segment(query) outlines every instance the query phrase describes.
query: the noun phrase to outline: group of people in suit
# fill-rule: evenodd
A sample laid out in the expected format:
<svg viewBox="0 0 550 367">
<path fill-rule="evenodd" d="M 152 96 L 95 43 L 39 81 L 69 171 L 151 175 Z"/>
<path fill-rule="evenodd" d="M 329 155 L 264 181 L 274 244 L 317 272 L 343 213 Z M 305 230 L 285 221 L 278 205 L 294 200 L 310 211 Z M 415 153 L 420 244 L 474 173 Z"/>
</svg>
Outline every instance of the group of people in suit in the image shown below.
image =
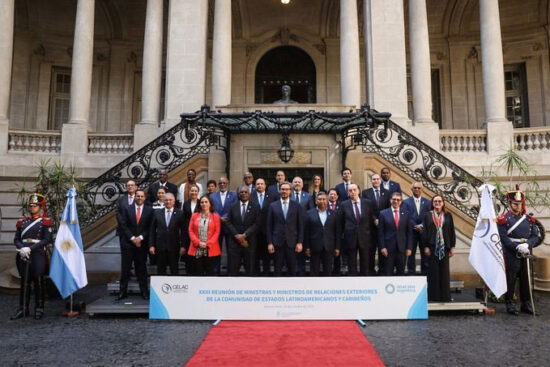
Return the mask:
<svg viewBox="0 0 550 367">
<path fill-rule="evenodd" d="M 310 276 L 340 275 L 342 260 L 347 261 L 348 274 L 353 276 L 396 275 L 416 274 L 415 252 L 419 248 L 421 255 L 421 273 L 428 275 L 429 299 L 436 301 L 450 300 L 448 258 L 454 254 L 455 238 L 452 215 L 445 211 L 443 198 L 437 195 L 430 201 L 422 196 L 422 184 L 416 181 L 412 186 L 412 196 L 404 201 L 399 183 L 391 180 L 391 172 L 387 167 L 371 178 L 372 187 L 362 191 L 352 180 L 352 171 L 346 167 L 342 171 L 342 182 L 326 192 L 323 188 L 322 177 L 315 174 L 307 192 L 301 177 L 296 177 L 289 183 L 283 170 L 276 173 L 276 182 L 268 187 L 263 177 L 255 180 L 251 172 L 246 172 L 236 192 L 229 191 L 229 179 L 223 176 L 217 181 L 208 181 L 206 193 L 196 181 L 196 172 L 191 168 L 187 173 L 187 181 L 178 187 L 168 182 L 166 171 L 159 171 L 159 181 L 149 187 L 147 193 L 138 190 L 134 181 L 128 181 L 126 185 L 127 193 L 117 201 L 118 232 L 121 239 L 122 269 L 119 299 L 127 296 L 128 277 L 133 262 L 143 298 L 148 298 L 145 266 L 147 255 L 156 258 L 157 274 L 166 274 L 168 266 L 172 275 L 178 274 L 180 257 L 186 262 L 186 272 L 191 275 L 219 275 L 221 270 L 221 252 L 227 250 L 227 271 L 232 277 L 241 274 L 241 266 L 247 276 L 269 276 L 272 265 L 276 276 L 282 276 L 285 268 L 287 276 L 306 275 L 306 260 L 310 258 Z M 378 252 L 378 271 L 375 263 Z"/>
</svg>

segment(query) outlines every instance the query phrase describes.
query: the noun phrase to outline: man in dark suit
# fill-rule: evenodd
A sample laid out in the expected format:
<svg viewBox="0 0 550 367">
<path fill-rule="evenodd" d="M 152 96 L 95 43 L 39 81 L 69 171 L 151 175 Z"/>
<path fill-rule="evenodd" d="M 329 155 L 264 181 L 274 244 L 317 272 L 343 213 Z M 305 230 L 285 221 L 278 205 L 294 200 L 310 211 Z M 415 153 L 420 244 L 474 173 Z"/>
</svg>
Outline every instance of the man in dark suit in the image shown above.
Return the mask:
<svg viewBox="0 0 550 367">
<path fill-rule="evenodd" d="M 120 237 L 122 233 L 120 229 L 122 219 L 121 218 L 125 207 L 132 205 L 134 203 L 135 195 L 137 188 L 136 182 L 133 180 L 128 180 L 126 184 L 126 193 L 122 194 L 117 200 L 115 204 L 115 214 L 118 225 L 116 232 Z M 122 246 L 122 240 L 120 240 L 121 244 Z"/>
<path fill-rule="evenodd" d="M 252 195 L 254 191 L 255 187 L 254 177 L 252 173 L 247 171 L 244 175 L 243 178 L 243 184 L 247 186 L 248 186 L 250 195 Z"/>
<path fill-rule="evenodd" d="M 381 177 L 377 174 L 372 174 L 371 180 L 372 188 L 365 189 L 362 193 L 362 198 L 372 201 L 374 203 L 375 213 L 375 224 L 378 224 L 378 219 L 380 211 L 389 207 L 390 205 L 390 196 L 388 191 L 381 187 Z M 374 275 L 375 273 L 375 254 L 378 249 L 378 275 L 382 274 L 383 270 L 385 257 L 381 256 L 378 246 L 378 236 L 376 230 L 373 234 L 373 241 L 375 245 L 371 247 L 371 254 L 369 260 L 369 274 Z"/>
<path fill-rule="evenodd" d="M 328 192 L 328 209 L 338 214 L 338 212 L 340 205 L 338 194 L 335 188 L 331 188 Z M 339 254 L 334 256 L 333 273 L 334 276 L 340 276 L 341 274 L 342 253 L 340 250 Z M 341 241 L 342 236 L 341 231 L 338 235 L 341 244 L 341 248 L 344 247 Z"/>
<path fill-rule="evenodd" d="M 269 186 L 267 190 L 267 193 L 273 197 L 276 201 L 279 197 L 280 185 L 284 182 L 286 181 L 286 176 L 283 170 L 278 170 L 275 177 L 276 181 L 276 183 Z"/>
<path fill-rule="evenodd" d="M 340 244 L 337 227 L 337 213 L 327 208 L 328 200 L 325 192 L 321 191 L 317 194 L 316 203 L 317 207 L 307 211 L 305 215 L 305 221 L 304 243 L 306 256 L 311 258 L 310 276 L 318 276 L 320 272 L 320 264 L 323 263 L 323 276 L 328 276 L 332 275 L 333 256 L 338 256 L 340 251 Z"/>
<path fill-rule="evenodd" d="M 350 184 L 351 186 L 352 172 L 350 168 L 344 167 L 341 172 L 343 181 L 343 182 L 337 185 L 336 186 L 335 188 L 338 194 L 339 200 L 341 202 L 348 200 L 348 189 Z"/>
<path fill-rule="evenodd" d="M 121 247 L 121 272 L 119 300 L 127 297 L 127 289 L 130 276 L 130 271 L 133 263 L 140 288 L 142 297 L 147 300 L 149 296 L 147 286 L 147 274 L 146 265 L 147 245 L 149 234 L 150 226 L 153 214 L 153 209 L 149 206 L 144 205 L 145 199 L 145 192 L 139 189 L 135 194 L 135 199 L 133 204 L 124 208 L 120 217 Z"/>
<path fill-rule="evenodd" d="M 394 192 L 398 192 L 402 195 L 402 191 L 399 183 L 394 181 L 390 180 L 391 176 L 391 172 L 389 168 L 385 167 L 381 169 L 382 185 L 382 187 L 386 189 L 388 191 L 390 196 Z"/>
<path fill-rule="evenodd" d="M 260 214 L 259 206 L 250 201 L 250 193 L 247 185 L 242 185 L 238 191 L 239 201 L 233 203 L 229 210 L 226 226 L 230 236 L 228 244 L 228 254 L 231 258 L 230 262 L 232 266 L 229 272 L 231 276 L 238 276 L 242 261 L 244 264 L 245 272 L 247 276 L 251 276 L 255 275 L 255 263 L 257 239 L 257 231 L 259 230 Z"/>
<path fill-rule="evenodd" d="M 392 276 L 395 268 L 396 276 L 404 275 L 405 261 L 405 257 L 411 256 L 412 240 L 412 222 L 409 213 L 401 207 L 402 198 L 400 193 L 394 192 L 391 196 L 391 207 L 380 211 L 378 230 L 378 244 L 381 255 L 385 257 L 384 272 L 384 276 Z"/>
<path fill-rule="evenodd" d="M 182 244 L 182 240 L 184 236 L 184 231 L 188 230 L 183 226 L 184 218 L 183 211 L 175 207 L 175 195 L 171 193 L 167 193 L 164 202 L 165 206 L 163 209 L 155 210 L 153 216 L 150 231 L 149 240 L 149 251 L 151 255 L 156 255 L 157 275 L 166 275 L 167 264 L 169 266 L 171 275 L 178 275 L 179 271 L 179 258 L 185 254 L 186 249 Z"/>
<path fill-rule="evenodd" d="M 423 219 L 426 213 L 430 211 L 431 205 L 430 201 L 422 196 L 423 186 L 421 182 L 414 182 L 412 185 L 413 196 L 405 200 L 402 205 L 402 208 L 406 210 L 409 214 L 413 223 L 413 244 L 411 256 L 409 256 L 407 263 L 407 274 L 414 275 L 416 270 L 416 250 L 419 249 L 421 260 L 421 275 L 427 275 L 428 265 L 428 259 L 424 252 L 424 246 L 422 245 Z"/>
<path fill-rule="evenodd" d="M 250 202 L 255 204 L 260 209 L 260 218 L 259 229 L 257 232 L 256 263 L 255 267 L 256 267 L 255 273 L 260 275 L 260 262 L 262 263 L 261 276 L 269 276 L 270 270 L 270 264 L 273 257 L 267 250 L 266 230 L 267 224 L 267 215 L 270 204 L 275 200 L 274 197 L 266 192 L 266 184 L 264 178 L 259 178 L 256 180 L 255 191 L 250 196 Z"/>
<path fill-rule="evenodd" d="M 227 220 L 229 209 L 233 203 L 237 201 L 237 197 L 235 193 L 229 190 L 229 181 L 227 177 L 223 176 L 219 179 L 218 183 L 219 191 L 209 195 L 214 205 L 214 210 L 220 217 L 222 225 L 222 229 L 219 242 L 220 242 L 220 248 L 223 252 L 223 244 L 224 242 L 227 251 L 229 240 L 230 240 L 229 235 L 225 227 Z M 215 273 L 219 275 L 221 270 L 221 256 L 216 259 Z M 227 265 L 228 271 L 231 267 L 231 260 L 229 256 Z"/>
<path fill-rule="evenodd" d="M 283 264 L 283 261 L 286 262 L 289 277 L 296 275 L 296 258 L 295 253 L 300 253 L 303 249 L 303 236 L 304 232 L 303 215 L 303 208 L 297 203 L 290 200 L 291 187 L 289 183 L 285 182 L 280 185 L 280 199 L 270 204 L 268 212 L 266 234 L 268 245 L 268 252 L 275 255 L 275 276 L 281 276 Z"/>
<path fill-rule="evenodd" d="M 157 192 L 160 187 L 164 187 L 167 193 L 172 193 L 176 198 L 178 191 L 178 187 L 174 184 L 167 181 L 168 177 L 168 171 L 165 169 L 160 169 L 158 175 L 158 181 L 150 185 L 147 191 L 146 198 L 146 204 L 151 205 L 157 201 Z M 181 205 L 177 205 L 178 207 Z"/>
<path fill-rule="evenodd" d="M 371 246 L 374 246 L 372 238 L 372 231 L 375 231 L 375 219 L 373 203 L 366 199 L 360 199 L 359 195 L 360 193 L 357 184 L 349 184 L 348 191 L 349 200 L 342 202 L 339 211 L 339 224 L 343 234 L 343 245 L 348 256 L 349 275 L 355 276 L 358 275 L 357 268 L 357 253 L 359 253 L 360 274 L 364 276 L 368 275 L 368 267 L 371 250 Z"/>
<path fill-rule="evenodd" d="M 315 204 L 312 200 L 311 195 L 307 192 L 303 190 L 303 182 L 302 178 L 297 176 L 293 179 L 292 184 L 292 191 L 290 199 L 298 203 L 302 208 L 304 213 L 308 210 L 315 207 Z M 297 272 L 298 276 L 304 276 L 306 269 L 306 256 L 304 251 L 300 252 L 301 253 L 296 253 L 297 263 Z"/>
</svg>

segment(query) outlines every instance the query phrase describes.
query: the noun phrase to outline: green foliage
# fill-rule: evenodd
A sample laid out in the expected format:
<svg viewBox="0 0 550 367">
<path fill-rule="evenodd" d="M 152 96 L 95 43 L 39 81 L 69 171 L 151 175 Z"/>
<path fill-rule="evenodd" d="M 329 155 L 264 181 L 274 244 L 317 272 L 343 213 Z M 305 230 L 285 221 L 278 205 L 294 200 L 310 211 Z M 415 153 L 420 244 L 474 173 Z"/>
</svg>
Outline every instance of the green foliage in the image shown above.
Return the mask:
<svg viewBox="0 0 550 367">
<path fill-rule="evenodd" d="M 74 166 L 66 167 L 57 161 L 52 163 L 49 159 L 40 162 L 37 168 L 37 174 L 36 181 L 32 183 L 33 186 L 29 188 L 24 184 L 18 188 L 18 197 L 23 213 L 27 211 L 27 203 L 29 195 L 36 190 L 45 195 L 47 199 L 47 209 L 48 215 L 54 222 L 56 230 L 67 200 L 66 192 L 74 185 L 77 192 L 77 209 L 80 223 L 95 213 L 95 208 L 90 193 L 86 190 L 85 183 L 80 180 L 76 177 L 76 170 Z"/>
<path fill-rule="evenodd" d="M 496 169 L 503 169 L 509 178 L 509 183 L 504 183 L 494 170 L 492 165 L 488 170 L 483 169 L 481 174 L 484 180 L 492 182 L 496 189 L 496 196 L 502 204 L 507 204 L 506 195 L 507 191 L 515 190 L 515 183 L 520 184 L 520 189 L 526 194 L 526 200 L 527 210 L 534 210 L 539 212 L 550 205 L 550 190 L 541 188 L 537 178 L 536 171 L 529 162 L 519 155 L 515 147 L 511 147 L 502 154 L 495 160 Z"/>
</svg>

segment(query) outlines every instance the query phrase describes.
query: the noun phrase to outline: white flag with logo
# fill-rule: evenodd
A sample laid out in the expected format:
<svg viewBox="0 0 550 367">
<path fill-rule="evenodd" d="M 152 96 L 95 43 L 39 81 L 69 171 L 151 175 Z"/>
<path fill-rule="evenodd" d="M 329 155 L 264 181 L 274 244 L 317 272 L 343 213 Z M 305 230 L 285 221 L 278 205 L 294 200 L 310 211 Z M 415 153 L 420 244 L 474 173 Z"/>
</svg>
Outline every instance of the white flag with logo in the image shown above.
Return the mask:
<svg viewBox="0 0 550 367">
<path fill-rule="evenodd" d="M 481 186 L 482 192 L 480 210 L 477 220 L 471 244 L 469 259 L 470 262 L 496 297 L 499 297 L 507 291 L 505 268 L 502 247 L 496 221 L 496 216 L 491 196 L 494 187 L 490 185 L 485 184 Z"/>
</svg>

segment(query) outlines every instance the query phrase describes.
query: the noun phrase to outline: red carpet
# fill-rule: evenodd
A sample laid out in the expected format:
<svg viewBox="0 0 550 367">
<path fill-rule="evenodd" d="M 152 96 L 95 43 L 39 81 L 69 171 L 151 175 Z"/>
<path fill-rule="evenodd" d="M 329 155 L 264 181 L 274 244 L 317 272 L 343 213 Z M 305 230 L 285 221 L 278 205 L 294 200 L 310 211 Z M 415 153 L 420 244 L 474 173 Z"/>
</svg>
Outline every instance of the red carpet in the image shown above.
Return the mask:
<svg viewBox="0 0 550 367">
<path fill-rule="evenodd" d="M 222 321 L 218 326 L 213 326 L 200 346 L 186 366 L 266 366 L 270 367 L 283 366 L 301 367 L 306 366 L 385 366 L 370 343 L 360 330 L 355 321 Z"/>
</svg>

